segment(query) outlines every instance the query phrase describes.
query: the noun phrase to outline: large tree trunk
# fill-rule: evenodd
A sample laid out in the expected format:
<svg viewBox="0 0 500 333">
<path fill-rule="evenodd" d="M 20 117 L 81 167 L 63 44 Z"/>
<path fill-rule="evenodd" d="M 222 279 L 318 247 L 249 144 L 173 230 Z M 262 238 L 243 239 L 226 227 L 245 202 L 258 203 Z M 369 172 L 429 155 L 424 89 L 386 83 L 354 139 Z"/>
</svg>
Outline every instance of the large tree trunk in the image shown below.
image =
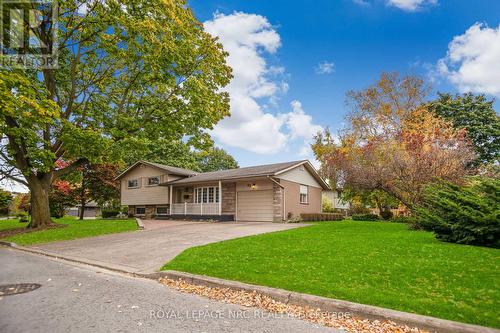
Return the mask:
<svg viewBox="0 0 500 333">
<path fill-rule="evenodd" d="M 49 196 L 49 190 L 50 190 L 52 175 L 45 175 L 41 178 L 34 176 L 28 178 L 28 182 L 31 195 L 31 221 L 28 226 L 30 228 L 38 228 L 50 225 L 53 223 L 50 217 Z"/>
</svg>

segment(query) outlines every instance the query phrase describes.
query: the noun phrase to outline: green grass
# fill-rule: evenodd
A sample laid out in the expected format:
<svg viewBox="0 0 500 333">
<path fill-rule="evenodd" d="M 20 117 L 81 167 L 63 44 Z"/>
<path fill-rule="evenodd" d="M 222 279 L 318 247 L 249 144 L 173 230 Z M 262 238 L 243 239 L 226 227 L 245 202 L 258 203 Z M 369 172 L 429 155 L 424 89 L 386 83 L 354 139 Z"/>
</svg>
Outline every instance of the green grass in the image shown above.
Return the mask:
<svg viewBox="0 0 500 333">
<path fill-rule="evenodd" d="M 346 222 L 319 223 L 309 227 L 231 240 L 188 249 L 168 263 L 162 268 L 189 272 L 267 286 L 389 308 L 458 321 L 500 328 L 500 250 L 438 242 L 430 232 L 408 230 L 406 225 L 394 223 L 344 221 Z"/>
<path fill-rule="evenodd" d="M 29 245 L 64 240 L 68 240 L 80 238 L 96 236 L 106 234 L 123 232 L 137 230 L 136 222 L 132 219 L 116 220 L 99 219 L 93 220 L 85 220 L 81 221 L 71 217 L 65 217 L 60 219 L 55 219 L 56 223 L 68 225 L 63 228 L 50 229 L 14 235 L 3 239 L 22 245 Z M 21 227 L 25 227 L 27 223 L 20 223 L 16 220 L 0 220 L 0 231 L 9 229 L 13 229 Z"/>
<path fill-rule="evenodd" d="M 19 223 L 18 219 L 11 219 L 7 220 L 0 220 L 0 231 L 8 230 L 13 229 L 22 228 L 26 227 L 27 223 Z"/>
</svg>

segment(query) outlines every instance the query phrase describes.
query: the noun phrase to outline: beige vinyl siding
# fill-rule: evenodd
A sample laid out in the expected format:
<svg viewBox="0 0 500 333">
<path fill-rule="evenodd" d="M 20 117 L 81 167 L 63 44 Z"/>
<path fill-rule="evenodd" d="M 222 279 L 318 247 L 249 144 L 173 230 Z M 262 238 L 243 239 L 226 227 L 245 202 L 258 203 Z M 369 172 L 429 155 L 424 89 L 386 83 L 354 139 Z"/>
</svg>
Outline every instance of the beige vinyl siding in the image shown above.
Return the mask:
<svg viewBox="0 0 500 333">
<path fill-rule="evenodd" d="M 148 178 L 151 177 L 160 176 L 160 182 L 172 181 L 183 177 L 173 175 L 169 175 L 157 168 L 141 164 L 134 169 L 128 172 L 121 180 L 121 205 L 148 205 L 169 204 L 169 188 L 165 186 L 148 186 Z M 128 188 L 128 181 L 132 179 L 138 179 L 138 188 Z"/>
<path fill-rule="evenodd" d="M 300 165 L 282 174 L 277 175 L 276 178 L 278 178 L 293 182 L 299 183 L 305 185 L 321 188 L 321 184 L 315 179 L 304 165 Z"/>
</svg>

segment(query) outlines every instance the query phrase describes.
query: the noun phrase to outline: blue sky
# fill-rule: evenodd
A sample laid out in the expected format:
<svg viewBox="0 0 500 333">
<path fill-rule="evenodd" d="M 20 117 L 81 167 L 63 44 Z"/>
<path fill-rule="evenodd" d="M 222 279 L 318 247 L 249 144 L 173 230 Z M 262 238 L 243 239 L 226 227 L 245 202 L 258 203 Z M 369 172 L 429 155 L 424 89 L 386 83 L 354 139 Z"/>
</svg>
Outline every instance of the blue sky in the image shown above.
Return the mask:
<svg viewBox="0 0 500 333">
<path fill-rule="evenodd" d="M 361 89 L 375 82 L 382 71 L 395 71 L 422 75 L 433 82 L 434 91 L 459 92 L 468 91 L 488 93 L 490 97 L 500 97 L 500 1 L 420 0 L 383 0 L 259 1 L 190 0 L 189 4 L 200 21 L 205 22 L 206 31 L 219 36 L 230 55 L 230 61 L 235 71 L 235 81 L 228 89 L 232 98 L 232 118 L 219 124 L 213 134 L 217 144 L 229 151 L 243 166 L 313 157 L 307 148 L 312 133 L 319 128 L 329 127 L 334 130 L 340 128 L 346 111 L 344 104 L 346 91 Z"/>
</svg>

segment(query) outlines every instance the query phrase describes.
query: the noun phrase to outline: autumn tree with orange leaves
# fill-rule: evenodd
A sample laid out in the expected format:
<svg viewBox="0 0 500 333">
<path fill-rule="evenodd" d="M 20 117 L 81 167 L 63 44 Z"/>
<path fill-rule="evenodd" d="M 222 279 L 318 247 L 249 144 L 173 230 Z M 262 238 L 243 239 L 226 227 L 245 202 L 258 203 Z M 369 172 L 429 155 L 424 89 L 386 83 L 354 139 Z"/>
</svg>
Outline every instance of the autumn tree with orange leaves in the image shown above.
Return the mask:
<svg viewBox="0 0 500 333">
<path fill-rule="evenodd" d="M 436 116 L 423 107 L 429 88 L 421 78 L 413 76 L 401 76 L 396 73 L 383 73 L 378 82 L 364 90 L 348 93 L 348 105 L 352 108 L 346 120 L 348 124 L 335 138 L 328 129 L 317 136 L 313 148 L 316 157 L 321 163 L 320 171 L 330 182 L 352 192 L 372 191 L 377 190 L 382 191 L 397 199 L 412 210 L 420 201 L 424 185 L 439 180 L 446 180 L 452 182 L 459 182 L 471 171 L 468 167 L 475 158 L 471 143 L 463 129 L 455 129 L 452 124 Z"/>
</svg>

